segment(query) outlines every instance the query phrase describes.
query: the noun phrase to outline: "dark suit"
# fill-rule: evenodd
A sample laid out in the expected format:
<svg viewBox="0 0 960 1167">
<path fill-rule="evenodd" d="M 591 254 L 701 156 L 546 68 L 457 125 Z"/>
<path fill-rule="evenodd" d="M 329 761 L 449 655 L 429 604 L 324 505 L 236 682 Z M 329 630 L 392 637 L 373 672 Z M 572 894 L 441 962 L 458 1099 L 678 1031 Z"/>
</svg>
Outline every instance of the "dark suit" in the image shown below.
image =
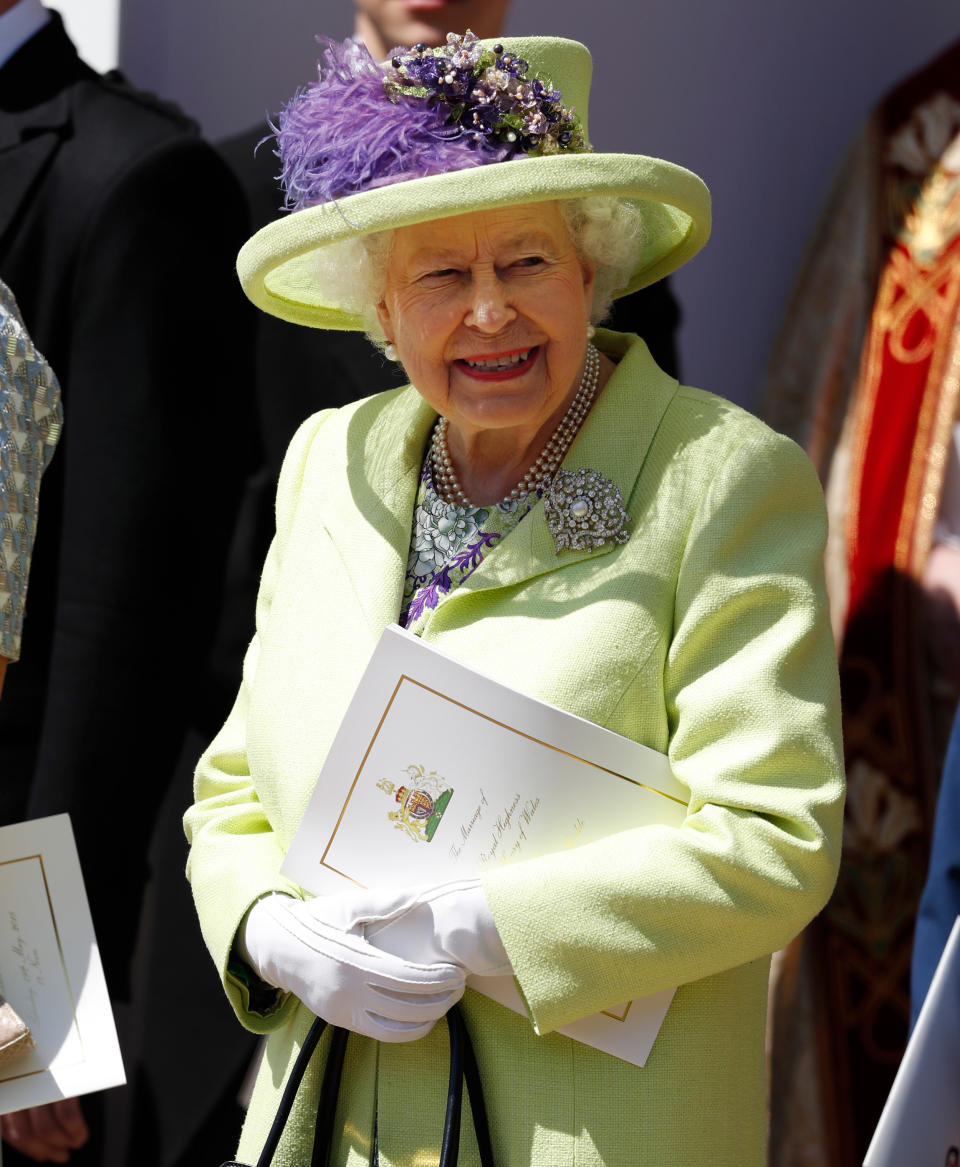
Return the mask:
<svg viewBox="0 0 960 1167">
<path fill-rule="evenodd" d="M 181 111 L 131 88 L 119 75 L 99 76 L 81 62 L 56 16 L 0 69 L 0 275 L 17 295 L 27 327 L 61 379 L 65 418 L 64 439 L 43 485 L 43 516 L 37 534 L 20 662 L 10 667 L 0 709 L 0 822 L 70 811 L 108 981 L 113 998 L 127 999 L 152 829 L 191 719 L 214 727 L 224 715 L 224 702 L 199 679 L 217 618 L 227 541 L 251 454 L 245 305 L 234 275 L 235 252 L 247 233 L 243 200 L 225 166 Z"/>
</svg>

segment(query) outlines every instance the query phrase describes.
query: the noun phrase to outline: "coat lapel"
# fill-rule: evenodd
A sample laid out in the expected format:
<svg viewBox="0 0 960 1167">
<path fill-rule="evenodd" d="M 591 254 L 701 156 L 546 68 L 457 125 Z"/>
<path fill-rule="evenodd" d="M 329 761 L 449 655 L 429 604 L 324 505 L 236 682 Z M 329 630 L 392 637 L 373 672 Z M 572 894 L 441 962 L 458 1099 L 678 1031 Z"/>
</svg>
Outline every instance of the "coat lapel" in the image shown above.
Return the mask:
<svg viewBox="0 0 960 1167">
<path fill-rule="evenodd" d="M 33 36 L 0 70 L 0 239 L 4 235 L 45 170 L 49 159 L 69 133 L 72 123 L 71 86 L 80 78 L 94 75 L 80 60 L 65 33 L 59 16 L 52 14 L 49 23 Z"/>
<path fill-rule="evenodd" d="M 0 173 L 3 177 L 0 183 L 0 239 L 4 236 L 46 168 L 48 161 L 58 148 L 61 140 L 60 132 L 48 130 L 31 137 L 21 138 L 15 127 L 4 123 L 4 117 L 0 114 Z"/>
<path fill-rule="evenodd" d="M 334 477 L 335 487 L 328 492 L 322 520 L 340 555 L 372 633 L 377 637 L 385 625 L 398 619 L 412 527 L 413 510 L 424 451 L 436 415 L 415 390 L 410 387 L 366 400 L 341 412 L 347 430 L 339 447 L 346 455 L 345 473 Z"/>
</svg>

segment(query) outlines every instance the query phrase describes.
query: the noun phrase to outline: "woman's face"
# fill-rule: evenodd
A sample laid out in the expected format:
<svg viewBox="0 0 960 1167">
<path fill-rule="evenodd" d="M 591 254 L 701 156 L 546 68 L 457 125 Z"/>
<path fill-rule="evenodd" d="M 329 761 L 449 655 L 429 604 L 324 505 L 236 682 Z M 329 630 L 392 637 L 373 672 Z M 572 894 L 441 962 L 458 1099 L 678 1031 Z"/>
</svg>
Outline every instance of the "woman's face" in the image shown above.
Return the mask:
<svg viewBox="0 0 960 1167">
<path fill-rule="evenodd" d="M 482 211 L 396 230 L 388 264 L 385 298 L 379 308 L 381 325 L 420 394 L 464 436 L 488 429 L 514 429 L 532 435 L 574 394 L 583 368 L 595 270 L 581 261 L 555 201 Z"/>
</svg>

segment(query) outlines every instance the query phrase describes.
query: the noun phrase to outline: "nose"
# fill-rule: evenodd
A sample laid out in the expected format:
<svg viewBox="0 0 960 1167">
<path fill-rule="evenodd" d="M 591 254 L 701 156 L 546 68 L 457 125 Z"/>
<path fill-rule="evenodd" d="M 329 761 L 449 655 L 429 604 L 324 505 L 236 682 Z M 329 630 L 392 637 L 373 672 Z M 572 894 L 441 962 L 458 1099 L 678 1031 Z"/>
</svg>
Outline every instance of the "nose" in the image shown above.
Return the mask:
<svg viewBox="0 0 960 1167">
<path fill-rule="evenodd" d="M 510 301 L 507 287 L 494 271 L 475 275 L 470 292 L 470 304 L 465 320 L 467 325 L 487 334 L 493 335 L 501 331 L 515 319 L 517 314 Z"/>
</svg>

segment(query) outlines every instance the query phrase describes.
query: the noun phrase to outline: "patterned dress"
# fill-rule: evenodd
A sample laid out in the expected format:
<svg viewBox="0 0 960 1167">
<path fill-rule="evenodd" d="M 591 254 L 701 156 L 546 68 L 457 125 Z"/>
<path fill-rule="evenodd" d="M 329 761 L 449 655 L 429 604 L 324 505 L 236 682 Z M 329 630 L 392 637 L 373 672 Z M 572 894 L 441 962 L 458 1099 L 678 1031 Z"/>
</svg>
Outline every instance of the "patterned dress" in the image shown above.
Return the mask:
<svg viewBox="0 0 960 1167">
<path fill-rule="evenodd" d="M 55 375 L 26 332 L 13 293 L 0 281 L 0 658 L 19 660 L 28 579 L 37 519 L 40 479 L 52 457 L 62 424 L 60 388 Z"/>
<path fill-rule="evenodd" d="M 505 501 L 486 507 L 462 506 L 441 500 L 434 487 L 428 450 L 423 466 L 414 511 L 410 548 L 399 623 L 418 635 L 428 612 L 437 607 L 441 599 L 474 572 L 489 550 L 515 529 L 539 499 L 541 491 L 533 490 L 523 499 Z"/>
</svg>

